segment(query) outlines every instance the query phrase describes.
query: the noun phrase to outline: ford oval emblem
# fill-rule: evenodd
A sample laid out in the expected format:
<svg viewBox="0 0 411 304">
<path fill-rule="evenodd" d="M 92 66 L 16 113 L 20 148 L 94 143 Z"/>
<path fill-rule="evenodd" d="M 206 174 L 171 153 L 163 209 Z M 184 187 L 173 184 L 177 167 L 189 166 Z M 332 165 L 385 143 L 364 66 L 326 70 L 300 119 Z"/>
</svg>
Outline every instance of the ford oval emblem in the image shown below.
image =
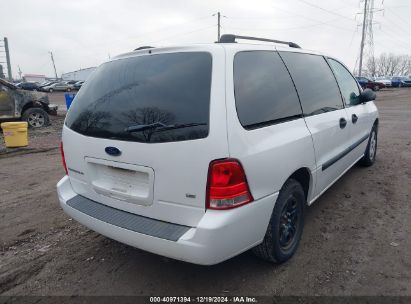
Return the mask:
<svg viewBox="0 0 411 304">
<path fill-rule="evenodd" d="M 106 147 L 105 150 L 106 153 L 112 156 L 117 156 L 121 155 L 121 151 L 118 148 L 110 146 L 108 147 Z"/>
</svg>

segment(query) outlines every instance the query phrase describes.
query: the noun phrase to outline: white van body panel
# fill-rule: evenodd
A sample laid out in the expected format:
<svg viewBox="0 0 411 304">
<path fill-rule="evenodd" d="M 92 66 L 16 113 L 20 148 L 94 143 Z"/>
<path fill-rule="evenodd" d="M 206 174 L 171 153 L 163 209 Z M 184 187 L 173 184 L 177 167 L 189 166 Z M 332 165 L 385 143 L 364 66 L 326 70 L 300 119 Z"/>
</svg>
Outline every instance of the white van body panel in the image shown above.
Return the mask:
<svg viewBox="0 0 411 304">
<path fill-rule="evenodd" d="M 349 121 L 348 127 L 350 134 L 349 136 L 350 140 L 350 144 L 353 144 L 365 137 L 369 134 L 373 125 L 378 117 L 378 111 L 376 106 L 374 102 L 368 102 L 346 108 L 347 114 Z M 365 140 L 352 151 L 348 156 L 350 158 L 351 162 L 354 161 L 363 155 L 368 143 L 368 140 Z M 355 115 L 359 118 L 356 123 L 352 123 L 352 116 Z"/>
<path fill-rule="evenodd" d="M 307 126 L 312 136 L 315 149 L 317 180 L 315 190 L 313 191 L 314 195 L 318 194 L 341 174 L 350 164 L 348 159 L 344 158 L 322 171 L 322 166 L 328 161 L 343 151 L 349 144 L 349 129 L 346 127 L 341 129 L 339 125 L 339 121 L 342 117 L 347 120 L 347 115 L 344 109 L 339 110 L 307 117 L 305 119 Z"/>
<path fill-rule="evenodd" d="M 351 152 L 326 170 L 322 170 L 322 165 L 369 132 L 379 115 L 374 103 L 370 102 L 353 107 L 289 121 L 251 130 L 244 129 L 238 118 L 235 101 L 233 71 L 233 58 L 237 52 L 247 50 L 269 50 L 274 51 L 278 48 L 272 45 L 234 44 L 212 44 L 152 49 L 153 54 L 181 52 L 209 52 L 212 56 L 212 80 L 210 101 L 209 135 L 205 138 L 176 142 L 146 143 L 106 139 L 83 136 L 64 125 L 62 137 L 68 174 L 59 181 L 57 188 L 60 205 L 68 215 L 84 225 L 108 237 L 144 250 L 176 259 L 198 264 L 209 265 L 219 263 L 259 244 L 263 241 L 279 192 L 286 181 L 296 170 L 305 169 L 310 177 L 306 202 L 311 203 L 363 156 L 368 141 L 364 141 Z M 240 207 L 227 210 L 212 210 L 205 207 L 209 163 L 215 159 L 236 158 L 243 166 L 253 201 Z M 125 213 L 156 220 L 160 223 L 171 223 L 184 226 L 188 229 L 176 242 L 137 232 L 114 225 L 75 209 L 68 203 L 77 196 L 81 196 L 93 202 L 119 210 Z M 118 56 L 114 60 L 136 56 L 146 56 L 148 51 L 142 50 Z M 122 152 L 120 156 L 110 156 L 104 151 L 107 146 L 114 146 Z M 319 53 L 283 47 L 277 47 L 282 51 Z M 347 127 L 343 129 L 338 128 L 341 116 L 347 119 Z M 351 121 L 353 110 L 360 119 L 355 126 Z"/>
</svg>

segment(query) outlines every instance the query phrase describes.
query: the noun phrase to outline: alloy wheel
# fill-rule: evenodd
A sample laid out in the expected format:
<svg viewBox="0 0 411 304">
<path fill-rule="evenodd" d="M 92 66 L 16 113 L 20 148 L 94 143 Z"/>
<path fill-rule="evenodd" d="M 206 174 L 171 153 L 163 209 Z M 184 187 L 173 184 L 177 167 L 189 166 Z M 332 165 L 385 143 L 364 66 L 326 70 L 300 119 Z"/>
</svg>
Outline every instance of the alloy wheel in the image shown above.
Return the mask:
<svg viewBox="0 0 411 304">
<path fill-rule="evenodd" d="M 31 113 L 28 117 L 28 122 L 30 125 L 31 126 L 36 128 L 41 127 L 44 125 L 45 121 L 45 117 L 40 113 Z"/>
</svg>

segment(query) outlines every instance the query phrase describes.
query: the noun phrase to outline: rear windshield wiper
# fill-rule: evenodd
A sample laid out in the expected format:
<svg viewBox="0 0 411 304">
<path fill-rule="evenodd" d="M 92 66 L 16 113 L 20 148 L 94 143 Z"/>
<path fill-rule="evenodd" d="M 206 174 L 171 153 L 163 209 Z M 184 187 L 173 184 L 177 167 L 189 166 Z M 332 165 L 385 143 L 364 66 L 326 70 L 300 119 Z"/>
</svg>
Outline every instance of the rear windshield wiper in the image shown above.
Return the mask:
<svg viewBox="0 0 411 304">
<path fill-rule="evenodd" d="M 134 132 L 144 131 L 146 130 L 153 129 L 166 126 L 166 125 L 160 122 L 156 122 L 151 124 L 146 124 L 134 125 L 127 127 L 124 131 L 129 133 Z"/>
<path fill-rule="evenodd" d="M 125 128 L 125 131 L 130 133 L 133 132 L 138 132 L 147 130 L 151 129 L 155 129 L 154 132 L 163 131 L 177 129 L 191 127 L 206 125 L 208 124 L 206 123 L 195 123 L 177 124 L 173 124 L 167 125 L 160 122 L 155 122 L 157 123 L 139 125 L 135 125 Z"/>
</svg>

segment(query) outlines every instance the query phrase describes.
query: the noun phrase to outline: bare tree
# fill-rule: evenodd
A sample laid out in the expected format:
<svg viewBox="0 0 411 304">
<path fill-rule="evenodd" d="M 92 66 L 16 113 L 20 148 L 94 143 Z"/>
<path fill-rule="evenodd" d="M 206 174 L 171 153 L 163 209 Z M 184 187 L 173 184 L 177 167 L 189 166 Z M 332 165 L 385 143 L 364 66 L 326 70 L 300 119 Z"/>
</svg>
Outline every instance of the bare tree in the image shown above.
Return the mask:
<svg viewBox="0 0 411 304">
<path fill-rule="evenodd" d="M 144 125 L 151 124 L 159 122 L 166 125 L 170 124 L 174 122 L 175 118 L 174 114 L 168 111 L 162 110 L 156 107 L 146 107 L 138 109 L 129 111 L 123 114 L 124 119 L 127 121 L 127 124 L 133 124 Z M 150 142 L 152 136 L 156 130 L 154 129 L 149 129 L 142 132 L 144 137 L 147 142 Z"/>
<path fill-rule="evenodd" d="M 391 53 L 387 54 L 388 53 L 383 53 L 376 57 L 372 57 L 367 60 L 366 65 L 367 74 L 372 77 L 377 76 L 392 76 L 396 75 L 400 76 L 407 75 L 411 74 L 411 55 L 396 55 Z"/>
<path fill-rule="evenodd" d="M 373 77 L 378 76 L 377 73 L 378 73 L 377 69 L 376 58 L 374 57 L 372 57 L 367 60 L 365 69 L 368 75 Z"/>
</svg>

